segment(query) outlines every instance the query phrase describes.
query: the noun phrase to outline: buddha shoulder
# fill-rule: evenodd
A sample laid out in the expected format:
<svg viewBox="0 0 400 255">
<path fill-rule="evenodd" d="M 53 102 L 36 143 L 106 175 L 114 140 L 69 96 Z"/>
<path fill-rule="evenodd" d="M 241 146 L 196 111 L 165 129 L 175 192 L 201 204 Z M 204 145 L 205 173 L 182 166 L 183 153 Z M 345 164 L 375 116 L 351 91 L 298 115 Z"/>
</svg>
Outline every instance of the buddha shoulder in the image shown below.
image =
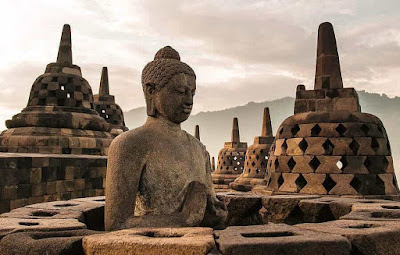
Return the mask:
<svg viewBox="0 0 400 255">
<path fill-rule="evenodd" d="M 109 156 L 117 153 L 122 154 L 145 154 L 148 149 L 149 144 L 149 140 L 152 137 L 149 131 L 142 126 L 132 130 L 123 133 L 117 136 L 112 142 L 109 149 Z"/>
</svg>

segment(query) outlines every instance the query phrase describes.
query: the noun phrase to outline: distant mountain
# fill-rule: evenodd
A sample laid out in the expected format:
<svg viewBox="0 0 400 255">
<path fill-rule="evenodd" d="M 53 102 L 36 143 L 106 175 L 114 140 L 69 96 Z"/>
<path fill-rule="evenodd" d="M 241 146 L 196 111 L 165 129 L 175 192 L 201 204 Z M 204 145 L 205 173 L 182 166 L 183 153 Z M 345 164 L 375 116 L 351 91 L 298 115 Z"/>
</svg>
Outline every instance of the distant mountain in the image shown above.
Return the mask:
<svg viewBox="0 0 400 255">
<path fill-rule="evenodd" d="M 201 140 L 206 146 L 211 155 L 217 158 L 217 154 L 222 147 L 224 142 L 230 140 L 232 124 L 232 119 L 237 116 L 239 120 L 240 135 L 241 140 L 247 142 L 250 146 L 253 142 L 254 136 L 258 136 L 261 132 L 262 116 L 264 107 L 270 107 L 272 126 L 275 133 L 282 121 L 293 114 L 294 104 L 294 98 L 286 97 L 285 98 L 257 103 L 251 102 L 245 105 L 217 111 L 201 112 L 190 117 L 187 121 L 183 123 L 182 128 L 193 135 L 195 126 L 199 124 Z M 388 133 L 396 165 L 399 170 L 400 164 L 400 137 L 397 133 L 400 123 L 400 97 L 390 98 L 384 95 L 359 91 L 358 94 L 363 112 L 374 114 L 381 119 Z M 141 107 L 129 111 L 125 113 L 125 121 L 128 127 L 132 129 L 143 124 L 146 118 L 145 108 Z"/>
</svg>

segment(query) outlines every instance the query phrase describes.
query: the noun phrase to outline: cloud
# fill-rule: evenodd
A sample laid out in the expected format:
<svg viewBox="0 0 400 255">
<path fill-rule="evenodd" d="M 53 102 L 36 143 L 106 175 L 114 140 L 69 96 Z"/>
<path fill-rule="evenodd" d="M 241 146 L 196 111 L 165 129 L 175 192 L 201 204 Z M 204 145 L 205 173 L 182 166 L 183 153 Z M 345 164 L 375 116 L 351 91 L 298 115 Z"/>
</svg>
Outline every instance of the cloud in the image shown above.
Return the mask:
<svg viewBox="0 0 400 255">
<path fill-rule="evenodd" d="M 7 36 L 0 43 L 0 52 L 2 59 L 0 66 L 0 106 L 10 112 L 18 112 L 26 105 L 30 88 L 35 78 L 43 73 L 46 64 L 55 61 L 62 24 L 71 23 L 72 30 L 74 62 L 82 68 L 83 75 L 97 92 L 102 66 L 109 66 L 110 92 L 115 95 L 118 104 L 126 111 L 144 105 L 140 81 L 141 70 L 147 62 L 151 61 L 156 51 L 166 45 L 171 45 L 180 52 L 182 60 L 192 66 L 197 75 L 198 89 L 194 111 L 217 110 L 254 101 L 259 101 L 294 95 L 296 85 L 302 83 L 311 89 L 314 77 L 317 28 L 320 22 L 331 21 L 335 27 L 345 86 L 367 91 L 385 93 L 391 96 L 400 95 L 400 88 L 396 83 L 400 78 L 400 25 L 398 18 L 400 2 L 392 0 L 384 1 L 344 0 L 332 1 L 302 0 L 280 1 L 242 0 L 224 1 L 205 0 L 181 1 L 177 0 L 165 1 L 160 0 L 134 1 L 111 0 L 69 1 L 68 5 L 54 1 L 23 1 L 23 5 L 11 2 L 3 5 L 0 11 L 0 28 Z"/>
</svg>

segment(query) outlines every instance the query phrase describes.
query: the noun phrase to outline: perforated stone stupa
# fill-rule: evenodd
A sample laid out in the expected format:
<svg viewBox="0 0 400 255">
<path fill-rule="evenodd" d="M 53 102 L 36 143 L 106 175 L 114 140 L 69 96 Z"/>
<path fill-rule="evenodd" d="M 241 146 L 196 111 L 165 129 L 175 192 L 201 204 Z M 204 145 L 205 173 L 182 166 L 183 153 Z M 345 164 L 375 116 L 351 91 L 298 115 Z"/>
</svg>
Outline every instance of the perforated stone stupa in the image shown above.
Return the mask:
<svg viewBox="0 0 400 255">
<path fill-rule="evenodd" d="M 108 71 L 107 67 L 103 67 L 102 70 L 100 85 L 99 90 L 99 94 L 94 95 L 94 103 L 96 111 L 110 124 L 111 124 L 113 129 L 118 130 L 126 131 L 129 129 L 125 125 L 124 119 L 123 112 L 119 105 L 115 103 L 115 97 L 109 94 L 109 86 Z"/>
<path fill-rule="evenodd" d="M 27 107 L 11 119 L 6 121 L 7 130 L 3 131 L 0 137 L 1 145 L 0 152 L 48 153 L 57 154 L 82 154 L 105 155 L 113 137 L 109 132 L 111 126 L 94 110 L 93 94 L 90 85 L 82 76 L 80 67 L 72 63 L 71 34 L 70 25 L 64 25 L 58 54 L 57 62 L 48 64 L 44 73 L 37 78 L 32 86 Z"/>
<path fill-rule="evenodd" d="M 312 194 L 347 195 L 387 195 L 398 194 L 398 189 L 388 137 L 382 122 L 376 116 L 366 113 L 362 113 L 357 94 L 354 88 L 343 88 L 339 60 L 333 28 L 330 23 L 324 23 L 319 26 L 315 83 L 313 90 L 305 90 L 304 84 L 297 87 L 294 115 L 288 118 L 282 123 L 277 132 L 275 145 L 271 151 L 266 178 L 268 183 L 268 190 L 275 192 L 288 192 Z"/>
<path fill-rule="evenodd" d="M 241 175 L 233 182 L 228 185 L 232 189 L 240 191 L 250 191 L 254 186 L 266 184 L 264 179 L 266 172 L 269 155 L 270 148 L 273 143 L 275 138 L 273 137 L 272 130 L 269 108 L 267 106 L 264 111 L 261 136 L 256 136 L 254 139 L 254 144 L 248 147 L 245 158 L 244 169 Z"/>
<path fill-rule="evenodd" d="M 238 119 L 234 117 L 233 122 L 232 134 L 230 142 L 225 142 L 224 147 L 220 151 L 218 155 L 218 159 L 217 168 L 212 175 L 214 186 L 216 190 L 225 190 L 229 189 L 229 183 L 233 182 L 236 178 L 240 176 L 244 168 L 244 164 L 247 147 L 247 143 L 243 142 L 240 142 L 240 136 L 239 132 Z"/>
</svg>

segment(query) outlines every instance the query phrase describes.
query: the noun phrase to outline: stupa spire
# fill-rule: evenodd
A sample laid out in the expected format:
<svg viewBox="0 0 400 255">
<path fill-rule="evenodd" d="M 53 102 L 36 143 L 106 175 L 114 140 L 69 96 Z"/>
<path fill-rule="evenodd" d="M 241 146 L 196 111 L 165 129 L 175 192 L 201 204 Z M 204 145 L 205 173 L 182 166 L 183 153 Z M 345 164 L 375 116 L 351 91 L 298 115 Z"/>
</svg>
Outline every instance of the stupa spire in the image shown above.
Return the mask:
<svg viewBox="0 0 400 255">
<path fill-rule="evenodd" d="M 240 136 L 239 132 L 238 119 L 235 117 L 233 120 L 232 133 L 231 138 L 231 142 L 234 143 L 240 143 Z"/>
<path fill-rule="evenodd" d="M 336 89 L 343 88 L 343 84 L 341 74 L 339 58 L 336 41 L 335 35 L 332 24 L 328 22 L 320 24 L 318 31 L 317 55 L 316 66 L 315 82 L 314 89 Z"/>
<path fill-rule="evenodd" d="M 99 95 L 101 96 L 105 96 L 109 95 L 109 84 L 108 75 L 108 71 L 107 67 L 103 67 L 102 70 L 100 85 L 99 91 Z"/>
<path fill-rule="evenodd" d="M 70 25 L 66 24 L 63 27 L 60 43 L 59 48 L 57 60 L 57 63 L 64 64 L 68 64 L 72 65 L 72 51 L 71 46 L 72 48 L 71 37 L 71 30 Z"/>
<path fill-rule="evenodd" d="M 195 128 L 195 137 L 199 140 L 200 140 L 200 136 L 199 125 L 196 125 Z"/>
<path fill-rule="evenodd" d="M 263 122 L 262 127 L 262 131 L 261 136 L 268 137 L 273 137 L 272 130 L 271 120 L 270 115 L 269 108 L 267 107 L 264 108 Z"/>
</svg>

